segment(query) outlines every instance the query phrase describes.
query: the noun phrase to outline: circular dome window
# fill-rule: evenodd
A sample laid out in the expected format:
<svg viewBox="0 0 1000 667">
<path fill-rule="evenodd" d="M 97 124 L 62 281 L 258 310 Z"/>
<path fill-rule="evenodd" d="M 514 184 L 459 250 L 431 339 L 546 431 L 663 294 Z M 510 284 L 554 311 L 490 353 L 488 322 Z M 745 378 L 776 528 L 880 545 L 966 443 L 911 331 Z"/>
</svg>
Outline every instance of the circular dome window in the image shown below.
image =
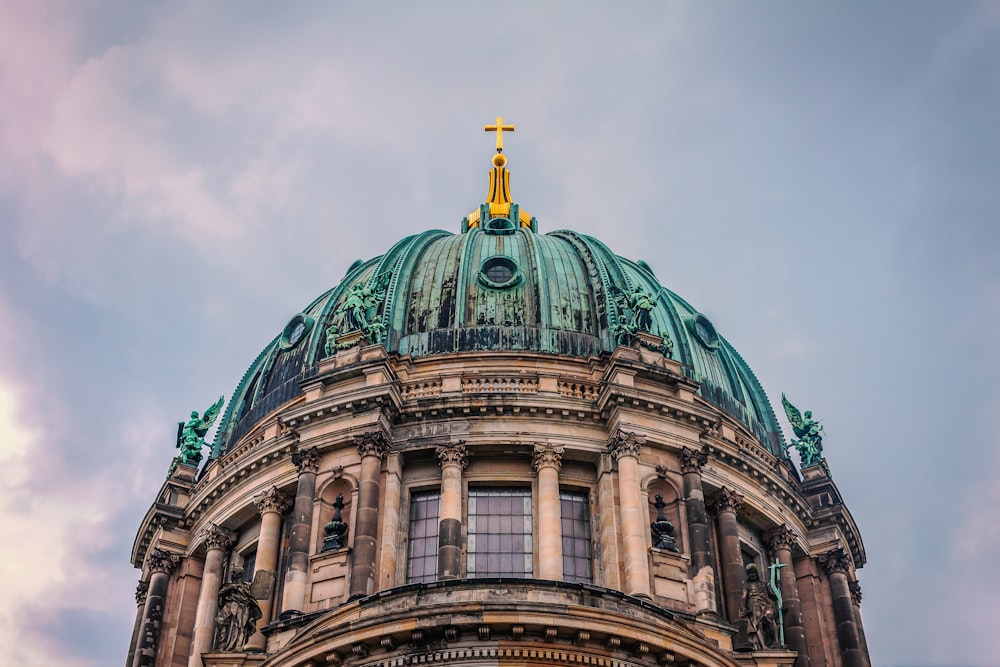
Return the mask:
<svg viewBox="0 0 1000 667">
<path fill-rule="evenodd" d="M 481 284 L 496 289 L 506 289 L 518 285 L 523 280 L 523 275 L 514 259 L 504 256 L 493 256 L 483 261 L 480 268 L 478 279 Z"/>
<path fill-rule="evenodd" d="M 313 325 L 314 319 L 302 313 L 299 313 L 292 318 L 283 330 L 279 342 L 279 346 L 283 349 L 289 349 L 298 345 L 309 332 Z"/>
<path fill-rule="evenodd" d="M 701 345 L 710 350 L 716 350 L 719 345 L 719 337 L 712 323 L 703 315 L 699 313 L 686 319 L 686 323 L 688 328 Z"/>
</svg>

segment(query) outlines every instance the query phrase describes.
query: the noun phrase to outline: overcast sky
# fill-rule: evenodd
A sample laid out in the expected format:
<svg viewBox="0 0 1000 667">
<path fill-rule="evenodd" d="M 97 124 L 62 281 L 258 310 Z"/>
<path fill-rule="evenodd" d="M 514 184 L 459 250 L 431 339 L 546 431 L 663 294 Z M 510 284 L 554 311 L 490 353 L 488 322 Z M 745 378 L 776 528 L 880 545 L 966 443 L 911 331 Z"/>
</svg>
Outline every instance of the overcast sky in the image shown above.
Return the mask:
<svg viewBox="0 0 1000 667">
<path fill-rule="evenodd" d="M 824 421 L 829 465 L 866 541 L 862 610 L 874 665 L 998 665 L 996 639 L 1000 618 L 1000 506 L 997 374 L 1000 370 L 1000 4 L 964 2 L 631 2 L 621 9 L 606 3 L 165 3 L 11 0 L 0 4 L 0 470 L 0 660 L 5 664 L 103 667 L 123 663 L 135 610 L 130 544 L 172 458 L 176 422 L 232 390 L 254 357 L 297 311 L 339 280 L 354 259 L 377 256 L 402 236 L 434 227 L 451 230 L 485 198 L 493 141 L 481 128 L 500 114 L 518 130 L 504 139 L 515 200 L 538 219 L 541 232 L 570 228 L 601 238 L 622 256 L 649 261 L 662 282 L 704 312 L 746 358 L 780 412 L 780 392 Z"/>
</svg>

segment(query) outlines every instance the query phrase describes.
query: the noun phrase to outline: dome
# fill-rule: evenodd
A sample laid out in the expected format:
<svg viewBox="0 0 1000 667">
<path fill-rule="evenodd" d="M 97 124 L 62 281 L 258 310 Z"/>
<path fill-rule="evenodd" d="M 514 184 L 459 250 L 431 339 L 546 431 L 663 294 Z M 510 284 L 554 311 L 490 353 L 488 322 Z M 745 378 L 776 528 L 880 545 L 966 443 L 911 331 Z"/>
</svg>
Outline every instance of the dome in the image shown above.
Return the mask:
<svg viewBox="0 0 1000 667">
<path fill-rule="evenodd" d="M 646 262 L 623 259 L 595 238 L 571 231 L 535 233 L 537 222 L 512 207 L 507 216 L 489 218 L 484 204 L 485 226 L 465 218 L 461 235 L 437 230 L 406 237 L 379 257 L 352 265 L 342 280 L 295 316 L 253 362 L 234 394 L 217 436 L 214 455 L 219 457 L 262 418 L 300 393 L 300 383 L 314 375 L 320 362 L 340 349 L 356 344 L 381 343 L 389 353 L 412 357 L 485 351 L 535 353 L 587 358 L 610 353 L 618 345 L 641 337 L 640 344 L 657 347 L 681 364 L 688 378 L 698 383 L 700 396 L 742 423 L 778 456 L 783 456 L 781 432 L 768 399 L 748 365 L 705 316 L 683 299 L 661 285 Z M 648 319 L 641 328 L 649 335 L 639 337 L 630 322 L 637 315 L 628 303 L 635 293 L 649 300 Z"/>
</svg>

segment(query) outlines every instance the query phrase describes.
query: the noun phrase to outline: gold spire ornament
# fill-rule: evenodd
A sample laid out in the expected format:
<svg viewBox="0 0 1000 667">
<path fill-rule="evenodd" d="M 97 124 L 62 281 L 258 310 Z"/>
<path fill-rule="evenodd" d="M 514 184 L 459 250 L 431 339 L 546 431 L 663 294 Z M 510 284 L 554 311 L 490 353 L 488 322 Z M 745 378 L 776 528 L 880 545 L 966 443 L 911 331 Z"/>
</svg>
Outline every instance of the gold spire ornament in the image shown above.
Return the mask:
<svg viewBox="0 0 1000 667">
<path fill-rule="evenodd" d="M 495 124 L 484 125 L 485 132 L 494 132 L 496 137 L 496 152 L 492 159 L 493 168 L 490 173 L 489 189 L 486 201 L 480 210 L 474 211 L 463 221 L 463 230 L 479 227 L 486 221 L 498 218 L 515 219 L 514 224 L 521 227 L 534 229 L 531 216 L 520 210 L 518 206 L 512 203 L 510 191 L 510 173 L 506 168 L 507 159 L 503 153 L 503 132 L 515 132 L 514 124 L 504 124 L 502 116 L 497 116 Z M 511 225 L 510 221 L 502 224 Z"/>
<path fill-rule="evenodd" d="M 483 126 L 486 132 L 496 132 L 496 153 L 502 153 L 503 147 L 502 133 L 505 131 L 514 132 L 516 127 L 512 124 L 505 125 L 501 116 L 497 116 L 495 124 Z"/>
</svg>

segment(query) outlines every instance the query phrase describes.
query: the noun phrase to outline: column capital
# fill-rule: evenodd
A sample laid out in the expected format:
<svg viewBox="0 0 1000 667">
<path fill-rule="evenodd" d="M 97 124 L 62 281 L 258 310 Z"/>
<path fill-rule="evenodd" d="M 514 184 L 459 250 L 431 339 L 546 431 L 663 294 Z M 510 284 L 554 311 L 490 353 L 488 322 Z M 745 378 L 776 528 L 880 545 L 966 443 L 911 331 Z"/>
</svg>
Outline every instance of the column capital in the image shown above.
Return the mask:
<svg viewBox="0 0 1000 667">
<path fill-rule="evenodd" d="M 828 575 L 838 572 L 845 574 L 849 573 L 852 562 L 849 554 L 842 548 L 837 548 L 819 555 L 818 560 L 825 570 Z"/>
<path fill-rule="evenodd" d="M 453 443 L 437 446 L 435 451 L 438 458 L 440 466 L 443 468 L 448 465 L 456 465 L 463 469 L 467 466 L 467 448 L 464 440 L 460 440 L 456 443 Z"/>
<path fill-rule="evenodd" d="M 561 467 L 561 462 L 564 451 L 563 447 L 558 446 L 547 443 L 535 443 L 533 450 L 533 456 L 532 463 L 533 467 L 536 472 L 543 467 L 553 467 L 558 471 Z"/>
<path fill-rule="evenodd" d="M 359 434 L 354 436 L 354 442 L 358 449 L 359 455 L 362 459 L 368 456 L 375 456 L 382 460 L 388 452 L 389 446 L 388 437 L 380 430 L 376 430 Z"/>
<path fill-rule="evenodd" d="M 786 549 L 790 551 L 797 543 L 796 534 L 783 524 L 769 531 L 765 536 L 765 541 L 770 551 L 774 551 L 782 549 Z"/>
<path fill-rule="evenodd" d="M 712 505 L 717 512 L 721 512 L 730 511 L 736 514 L 741 508 L 743 503 L 744 497 L 740 494 L 723 486 L 715 495 L 712 500 Z"/>
<path fill-rule="evenodd" d="M 144 604 L 147 596 L 149 585 L 148 581 L 140 580 L 137 585 L 135 595 L 136 604 L 140 606 Z"/>
<path fill-rule="evenodd" d="M 631 456 L 638 459 L 641 448 L 645 443 L 645 436 L 619 429 L 610 438 L 608 444 L 608 450 L 613 459 L 617 461 L 623 456 Z"/>
<path fill-rule="evenodd" d="M 707 463 L 708 457 L 707 452 L 700 450 L 696 450 L 683 446 L 678 456 L 682 473 L 688 473 L 693 472 L 700 473 L 702 467 Z"/>
<path fill-rule="evenodd" d="M 289 509 L 291 503 L 287 495 L 282 492 L 272 485 L 269 489 L 253 498 L 255 504 L 261 514 L 268 512 L 274 512 L 282 514 Z"/>
<path fill-rule="evenodd" d="M 862 599 L 862 591 L 860 583 L 856 580 L 850 580 L 849 583 L 849 588 L 853 604 L 860 606 Z"/>
<path fill-rule="evenodd" d="M 299 474 L 312 473 L 314 474 L 318 472 L 319 460 L 320 456 L 316 446 L 303 450 L 296 450 L 291 456 L 293 464 L 297 467 Z"/>
<path fill-rule="evenodd" d="M 200 536 L 204 542 L 207 550 L 215 549 L 227 550 L 235 543 L 236 535 L 233 531 L 223 528 L 213 523 L 210 523 L 200 531 Z"/>
<path fill-rule="evenodd" d="M 146 560 L 146 566 L 151 574 L 156 572 L 160 572 L 170 575 L 180 562 L 180 558 L 176 555 L 159 548 L 154 548 L 148 554 Z"/>
</svg>

